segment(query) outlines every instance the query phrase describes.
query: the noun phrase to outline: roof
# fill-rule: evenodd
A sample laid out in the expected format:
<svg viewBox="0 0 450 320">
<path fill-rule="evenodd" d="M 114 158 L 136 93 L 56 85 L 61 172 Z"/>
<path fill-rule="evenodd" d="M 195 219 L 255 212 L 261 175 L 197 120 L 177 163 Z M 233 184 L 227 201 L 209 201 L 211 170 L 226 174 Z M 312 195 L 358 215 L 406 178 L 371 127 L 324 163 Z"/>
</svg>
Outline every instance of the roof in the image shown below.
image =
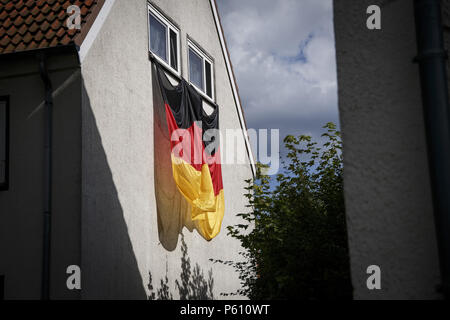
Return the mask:
<svg viewBox="0 0 450 320">
<path fill-rule="evenodd" d="M 19 52 L 25 52 L 30 50 L 63 46 L 73 43 L 80 47 L 104 4 L 106 0 L 0 0 L 0 55 Z M 244 131 L 244 136 L 253 174 L 255 174 L 254 158 L 246 131 L 247 127 L 240 97 L 235 77 L 218 12 L 216 0 L 209 0 L 211 5 L 228 72 L 231 83 L 241 125 Z M 71 13 L 67 13 L 67 8 L 72 5 L 80 6 L 81 16 L 81 29 L 67 29 L 66 22 Z"/>
<path fill-rule="evenodd" d="M 87 0 L 83 1 L 75 0 L 0 0 L 0 54 L 10 53 L 43 48 L 54 47 L 74 43 L 79 46 L 81 44 L 95 19 L 105 0 Z M 72 5 L 77 5 L 80 7 L 81 19 L 81 30 L 74 29 L 70 30 L 65 23 L 71 14 L 67 12 L 67 8 Z"/>
</svg>

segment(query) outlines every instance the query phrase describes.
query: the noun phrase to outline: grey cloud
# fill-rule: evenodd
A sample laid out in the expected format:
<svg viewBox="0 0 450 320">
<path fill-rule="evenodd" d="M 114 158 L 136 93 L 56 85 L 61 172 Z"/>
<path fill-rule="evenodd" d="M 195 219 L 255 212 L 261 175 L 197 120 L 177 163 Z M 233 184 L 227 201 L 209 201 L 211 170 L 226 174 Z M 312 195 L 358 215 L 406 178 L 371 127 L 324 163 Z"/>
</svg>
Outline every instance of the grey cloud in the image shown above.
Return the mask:
<svg viewBox="0 0 450 320">
<path fill-rule="evenodd" d="M 248 126 L 254 128 L 280 128 L 280 139 L 287 134 L 311 134 L 317 138 L 323 125 L 329 121 L 338 122 L 336 72 L 334 38 L 332 19 L 332 0 L 217 0 L 222 21 L 239 87 Z"/>
</svg>

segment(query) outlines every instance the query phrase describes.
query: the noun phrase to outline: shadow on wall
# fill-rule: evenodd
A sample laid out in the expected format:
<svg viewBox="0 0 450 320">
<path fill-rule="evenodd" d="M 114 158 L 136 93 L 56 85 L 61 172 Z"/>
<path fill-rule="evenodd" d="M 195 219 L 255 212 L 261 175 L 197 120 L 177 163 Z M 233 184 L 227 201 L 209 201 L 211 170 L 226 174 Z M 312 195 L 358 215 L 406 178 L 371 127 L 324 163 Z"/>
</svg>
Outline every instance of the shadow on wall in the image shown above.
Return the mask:
<svg viewBox="0 0 450 320">
<path fill-rule="evenodd" d="M 175 284 L 180 296 L 180 300 L 213 300 L 214 298 L 213 292 L 214 282 L 211 268 L 208 272 L 208 278 L 205 278 L 203 271 L 197 263 L 192 270 L 191 267 L 191 263 L 188 254 L 188 249 L 183 234 L 181 234 L 182 252 L 180 281 L 175 279 Z M 149 281 L 148 288 L 150 292 L 149 300 L 172 300 L 173 298 L 168 285 L 168 278 L 166 274 L 165 278 L 160 280 L 160 287 L 155 293 L 152 281 L 152 276 L 150 271 L 149 274 Z"/>
<path fill-rule="evenodd" d="M 82 79 L 83 119 L 82 124 L 84 134 L 82 144 L 82 159 L 83 165 L 82 180 L 82 264 L 83 280 L 82 299 L 148 299 L 128 232 L 128 228 L 124 218 L 124 214 L 113 179 L 111 169 L 110 169 L 87 91 Z"/>
</svg>

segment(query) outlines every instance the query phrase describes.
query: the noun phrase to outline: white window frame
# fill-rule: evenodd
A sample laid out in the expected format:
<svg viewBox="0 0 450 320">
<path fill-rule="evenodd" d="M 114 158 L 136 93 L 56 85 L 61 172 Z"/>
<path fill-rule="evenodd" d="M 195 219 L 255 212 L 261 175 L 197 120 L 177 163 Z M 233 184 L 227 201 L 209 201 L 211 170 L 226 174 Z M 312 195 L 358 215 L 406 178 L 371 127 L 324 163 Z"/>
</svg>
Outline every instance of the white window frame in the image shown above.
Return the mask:
<svg viewBox="0 0 450 320">
<path fill-rule="evenodd" d="M 215 90 L 214 67 L 214 63 L 212 59 L 192 41 L 189 39 L 187 39 L 187 52 L 188 68 L 187 68 L 189 83 L 196 88 L 199 93 L 206 99 L 211 102 L 215 104 Z M 190 61 L 189 56 L 190 58 L 189 51 L 191 49 L 202 59 L 203 65 L 203 82 L 204 90 L 203 90 L 190 81 Z M 212 97 L 209 97 L 206 92 L 206 71 L 205 60 L 211 65 L 211 93 Z"/>
<path fill-rule="evenodd" d="M 181 51 L 180 30 L 172 23 L 160 12 L 156 8 L 150 4 L 148 4 L 148 12 L 147 16 L 148 24 L 148 49 L 159 62 L 175 74 L 181 78 Z M 150 32 L 150 14 L 157 18 L 157 20 L 166 26 L 167 30 L 166 35 L 166 46 L 167 62 L 151 51 Z M 170 58 L 170 29 L 176 34 L 177 50 L 176 54 L 177 56 L 177 70 L 172 68 Z"/>
</svg>

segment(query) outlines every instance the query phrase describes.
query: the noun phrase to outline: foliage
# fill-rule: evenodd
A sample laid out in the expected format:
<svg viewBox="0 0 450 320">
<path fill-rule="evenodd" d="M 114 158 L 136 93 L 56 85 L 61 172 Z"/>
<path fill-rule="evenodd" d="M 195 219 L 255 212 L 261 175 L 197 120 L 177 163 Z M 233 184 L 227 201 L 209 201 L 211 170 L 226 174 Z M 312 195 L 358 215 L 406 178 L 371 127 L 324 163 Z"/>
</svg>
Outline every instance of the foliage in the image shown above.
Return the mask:
<svg viewBox="0 0 450 320">
<path fill-rule="evenodd" d="M 198 263 L 192 268 L 188 252 L 188 248 L 183 234 L 181 234 L 181 250 L 182 254 L 181 261 L 181 267 L 180 280 L 176 279 L 175 281 L 175 285 L 178 290 L 180 300 L 213 300 L 214 298 L 213 290 L 214 286 L 213 274 L 211 268 L 208 272 L 208 276 L 206 279 L 204 272 Z M 149 300 L 173 300 L 172 291 L 169 286 L 169 279 L 167 274 L 168 270 L 166 265 L 166 274 L 164 279 L 160 279 L 160 285 L 158 289 L 153 286 L 153 280 L 151 272 L 149 272 L 149 282 L 147 286 L 150 294 L 148 297 Z"/>
<path fill-rule="evenodd" d="M 181 239 L 182 244 L 181 249 L 182 253 L 180 281 L 175 280 L 175 283 L 180 295 L 180 300 L 214 300 L 213 289 L 214 283 L 211 269 L 208 273 L 208 278 L 206 279 L 202 270 L 197 263 L 191 271 L 191 263 L 189 258 L 187 245 L 184 239 L 183 233 Z"/>
<path fill-rule="evenodd" d="M 322 136 L 327 141 L 321 146 L 309 136 L 303 135 L 298 137 L 287 136 L 284 141 L 288 154 L 282 165 L 283 170 L 276 177 L 270 177 L 264 174 L 264 166 L 259 163 L 256 178 L 248 181 L 247 193 L 249 212 L 237 214 L 243 219 L 243 223 L 228 227 L 228 234 L 240 241 L 245 251 L 240 252 L 243 261 L 217 261 L 233 266 L 239 274 L 242 286 L 235 294 L 245 295 L 251 299 L 340 299 L 351 298 L 352 292 L 350 278 L 343 191 L 343 167 L 340 134 L 333 123 L 328 123 L 323 127 L 326 131 Z"/>
</svg>

